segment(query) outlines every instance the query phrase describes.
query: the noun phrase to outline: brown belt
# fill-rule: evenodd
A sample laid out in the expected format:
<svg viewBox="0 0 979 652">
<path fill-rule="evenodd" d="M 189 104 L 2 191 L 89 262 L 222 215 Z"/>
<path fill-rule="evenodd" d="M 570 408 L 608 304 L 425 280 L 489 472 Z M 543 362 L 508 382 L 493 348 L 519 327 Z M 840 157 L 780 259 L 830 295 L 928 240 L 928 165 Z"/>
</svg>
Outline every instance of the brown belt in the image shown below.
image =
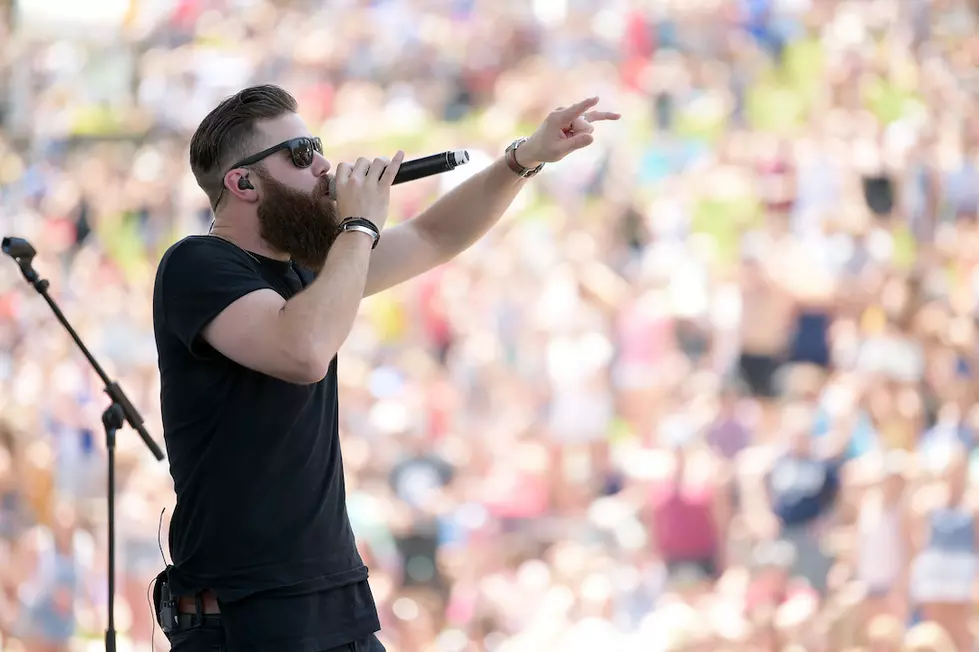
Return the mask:
<svg viewBox="0 0 979 652">
<path fill-rule="evenodd" d="M 200 594 L 202 613 L 208 615 L 219 614 L 220 610 L 216 596 L 211 590 L 205 590 Z M 194 597 L 182 597 L 177 599 L 177 611 L 181 614 L 197 614 L 196 601 Z"/>
</svg>

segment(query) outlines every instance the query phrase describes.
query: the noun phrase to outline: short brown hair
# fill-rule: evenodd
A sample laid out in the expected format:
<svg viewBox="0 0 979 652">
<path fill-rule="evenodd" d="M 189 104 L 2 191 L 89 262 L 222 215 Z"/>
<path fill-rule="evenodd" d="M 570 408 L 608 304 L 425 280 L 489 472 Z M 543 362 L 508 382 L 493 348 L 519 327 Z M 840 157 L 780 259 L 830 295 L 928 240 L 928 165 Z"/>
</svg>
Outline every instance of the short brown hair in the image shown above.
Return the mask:
<svg viewBox="0 0 979 652">
<path fill-rule="evenodd" d="M 280 87 L 273 85 L 261 85 L 247 88 L 224 100 L 204 118 L 192 137 L 190 145 L 190 165 L 198 184 L 206 193 L 213 209 L 223 186 L 226 167 L 251 154 L 255 133 L 255 124 L 261 120 L 273 119 L 285 114 L 296 112 L 298 106 L 294 97 Z"/>
</svg>

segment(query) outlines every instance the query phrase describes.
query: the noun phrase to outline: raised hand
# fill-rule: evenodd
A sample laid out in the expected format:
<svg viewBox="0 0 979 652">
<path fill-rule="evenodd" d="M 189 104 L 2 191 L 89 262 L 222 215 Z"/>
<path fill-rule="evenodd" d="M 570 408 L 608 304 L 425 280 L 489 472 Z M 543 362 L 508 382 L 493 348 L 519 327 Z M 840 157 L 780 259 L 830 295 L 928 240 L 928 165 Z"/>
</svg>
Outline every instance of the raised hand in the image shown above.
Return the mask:
<svg viewBox="0 0 979 652">
<path fill-rule="evenodd" d="M 377 158 L 372 162 L 365 158 L 359 158 L 353 166 L 341 162 L 337 167 L 335 179 L 336 189 L 337 212 L 340 218 L 359 217 L 371 220 L 380 230 L 387 221 L 391 186 L 404 158 L 404 152 L 400 151 L 389 161 L 385 158 Z"/>
<path fill-rule="evenodd" d="M 516 150 L 517 162 L 523 167 L 532 168 L 542 163 L 555 162 L 562 159 L 572 152 L 586 147 L 594 142 L 594 122 L 616 120 L 622 116 L 616 112 L 589 110 L 598 105 L 599 97 L 592 97 L 579 102 L 569 107 L 560 107 L 548 115 L 544 121 L 531 137 Z"/>
</svg>

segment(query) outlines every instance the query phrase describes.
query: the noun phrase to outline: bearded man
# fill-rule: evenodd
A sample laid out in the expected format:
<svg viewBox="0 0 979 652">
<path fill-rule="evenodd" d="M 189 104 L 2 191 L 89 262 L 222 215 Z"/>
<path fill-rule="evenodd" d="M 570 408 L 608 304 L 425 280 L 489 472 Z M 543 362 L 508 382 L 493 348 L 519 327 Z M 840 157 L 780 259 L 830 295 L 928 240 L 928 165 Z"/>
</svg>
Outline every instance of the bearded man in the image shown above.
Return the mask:
<svg viewBox="0 0 979 652">
<path fill-rule="evenodd" d="M 158 618 L 175 651 L 278 652 L 380 651 L 378 616 L 346 510 L 338 424 L 336 353 L 351 329 L 361 299 L 405 281 L 447 261 L 471 245 L 495 224 L 521 188 L 542 166 L 593 143 L 593 122 L 618 119 L 618 114 L 593 110 L 596 97 L 552 112 L 532 137 L 517 139 L 495 163 L 467 180 L 413 219 L 383 232 L 391 186 L 404 155 L 337 164 L 334 179 L 336 201 L 330 198 L 330 167 L 322 144 L 298 116 L 296 100 L 281 88 L 266 85 L 245 89 L 220 104 L 201 122 L 190 145 L 190 165 L 215 214 L 209 234 L 184 238 L 168 250 L 159 265 L 154 292 L 154 327 L 159 359 L 164 433 L 177 500 L 168 536 L 173 563 L 158 576 L 154 594 Z"/>
</svg>

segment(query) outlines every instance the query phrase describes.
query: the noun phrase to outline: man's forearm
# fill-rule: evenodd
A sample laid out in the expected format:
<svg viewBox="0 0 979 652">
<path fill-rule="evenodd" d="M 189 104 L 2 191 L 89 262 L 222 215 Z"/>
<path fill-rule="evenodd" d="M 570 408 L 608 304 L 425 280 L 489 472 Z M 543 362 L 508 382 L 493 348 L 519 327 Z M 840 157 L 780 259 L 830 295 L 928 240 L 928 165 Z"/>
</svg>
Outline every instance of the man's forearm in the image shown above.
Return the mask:
<svg viewBox="0 0 979 652">
<path fill-rule="evenodd" d="M 505 160 L 501 157 L 486 169 L 481 171 L 452 190 L 415 218 L 413 222 L 420 235 L 435 247 L 444 259 L 450 258 L 472 245 L 495 225 L 526 182 L 508 167 Z"/>
<path fill-rule="evenodd" d="M 356 231 L 340 234 L 316 280 L 305 290 L 286 302 L 281 314 L 287 335 L 292 341 L 305 343 L 303 350 L 316 371 L 325 375 L 328 366 L 352 328 L 363 293 L 371 247 L 370 238 Z"/>
</svg>

